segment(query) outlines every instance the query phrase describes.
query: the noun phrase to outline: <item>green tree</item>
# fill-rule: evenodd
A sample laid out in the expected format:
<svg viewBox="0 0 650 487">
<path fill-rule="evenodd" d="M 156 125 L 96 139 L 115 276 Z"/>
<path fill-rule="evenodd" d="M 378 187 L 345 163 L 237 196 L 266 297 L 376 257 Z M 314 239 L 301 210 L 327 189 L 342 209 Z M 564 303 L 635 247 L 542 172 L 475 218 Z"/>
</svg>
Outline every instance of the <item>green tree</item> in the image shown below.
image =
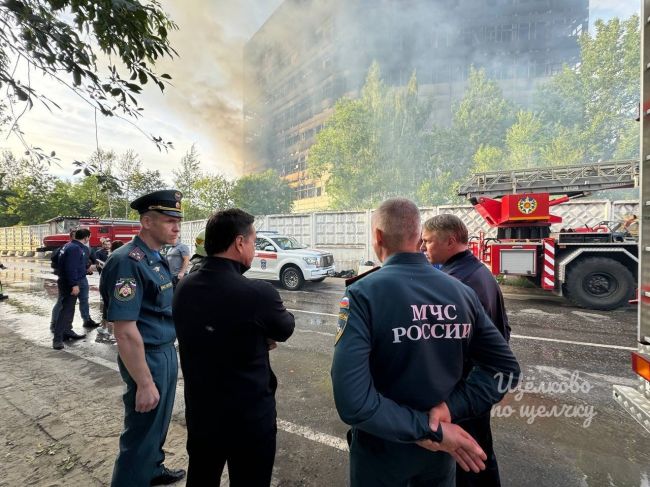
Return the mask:
<svg viewBox="0 0 650 487">
<path fill-rule="evenodd" d="M 599 20 L 595 22 L 595 34 L 585 33 L 579 38 L 581 63 L 575 68 L 566 67 L 540 89 L 537 105 L 543 120 L 547 125 L 556 129 L 561 137 L 569 131 L 580 134 L 574 141 L 574 146 L 579 144 L 585 160 L 592 161 L 620 156 L 627 157 L 638 156 L 638 128 L 635 119 L 639 97 L 639 18 L 635 15 L 626 20 L 612 19 L 607 22 Z"/>
<path fill-rule="evenodd" d="M 154 65 L 162 57 L 172 57 L 176 54 L 168 41 L 168 31 L 178 28 L 166 15 L 157 0 L 121 0 L 117 1 L 71 0 L 7 0 L 0 3 L 0 87 L 6 87 L 6 101 L 10 108 L 6 113 L 10 119 L 9 128 L 31 154 L 42 160 L 55 155 L 30 146 L 17 125 L 21 115 L 38 101 L 49 108 L 58 107 L 56 102 L 32 87 L 29 77 L 36 71 L 58 81 L 104 115 L 137 119 L 141 112 L 136 100 L 144 84 L 151 80 L 162 91 L 170 75 L 154 72 Z M 150 135 L 132 124 L 161 148 L 171 146 L 160 137 Z M 120 72 L 125 67 L 130 79 L 123 79 Z M 109 63 L 105 70 L 97 66 L 105 60 Z"/>
<path fill-rule="evenodd" d="M 279 177 L 275 171 L 269 169 L 267 171 L 242 177 L 235 182 L 232 191 L 232 199 L 234 206 L 241 208 L 250 213 L 256 215 L 281 214 L 290 212 L 292 208 L 292 192 L 287 181 Z"/>
<path fill-rule="evenodd" d="M 233 183 L 227 180 L 223 176 L 217 175 L 205 175 L 195 183 L 194 188 L 196 195 L 197 210 L 201 213 L 201 218 L 206 218 L 216 211 L 225 209 L 233 206 Z"/>
<path fill-rule="evenodd" d="M 343 99 L 338 102 L 324 130 L 319 133 L 309 153 L 308 168 L 311 175 L 326 180 L 325 187 L 333 207 L 342 209 L 372 207 L 385 198 L 396 195 L 416 197 L 422 174 L 422 168 L 428 161 L 427 150 L 429 143 L 425 127 L 430 108 L 418 98 L 417 78 L 414 73 L 406 87 L 400 88 L 387 88 L 382 81 L 379 65 L 374 62 L 369 71 L 359 99 Z"/>
<path fill-rule="evenodd" d="M 185 220 L 195 220 L 201 218 L 198 208 L 198 204 L 196 188 L 196 183 L 204 176 L 199 166 L 201 165 L 198 153 L 194 143 L 190 149 L 181 159 L 179 168 L 173 170 L 173 184 L 175 188 L 183 193 L 183 211 Z"/>
</svg>

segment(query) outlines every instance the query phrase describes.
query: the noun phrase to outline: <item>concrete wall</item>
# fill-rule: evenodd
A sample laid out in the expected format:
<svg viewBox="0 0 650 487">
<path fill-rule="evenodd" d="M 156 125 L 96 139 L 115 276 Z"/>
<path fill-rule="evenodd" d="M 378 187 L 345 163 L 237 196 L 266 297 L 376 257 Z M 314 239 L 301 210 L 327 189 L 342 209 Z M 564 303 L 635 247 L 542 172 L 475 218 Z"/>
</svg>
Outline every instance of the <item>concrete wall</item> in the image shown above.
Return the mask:
<svg viewBox="0 0 650 487">
<path fill-rule="evenodd" d="M 261 216 L 256 218 L 255 225 L 258 230 L 271 230 L 294 237 L 302 243 L 311 247 L 331 252 L 334 256 L 337 270 L 352 269 L 356 270 L 360 263 L 370 260 L 377 261 L 372 246 L 370 227 L 371 210 L 359 211 L 323 212 L 313 213 Z M 553 209 L 553 214 L 563 217 L 563 224 L 552 226 L 552 231 L 557 231 L 562 227 L 576 227 L 595 224 L 604 220 L 620 220 L 627 214 L 639 214 L 639 201 L 619 201 L 597 200 L 595 201 L 574 201 L 559 205 Z M 481 230 L 489 236 L 496 236 L 496 231 L 490 228 L 471 205 L 451 205 L 420 209 L 423 219 L 439 214 L 451 213 L 460 217 L 468 227 L 470 235 L 476 235 Z M 194 239 L 197 233 L 205 227 L 206 220 L 182 222 L 181 240 L 194 250 Z"/>
</svg>

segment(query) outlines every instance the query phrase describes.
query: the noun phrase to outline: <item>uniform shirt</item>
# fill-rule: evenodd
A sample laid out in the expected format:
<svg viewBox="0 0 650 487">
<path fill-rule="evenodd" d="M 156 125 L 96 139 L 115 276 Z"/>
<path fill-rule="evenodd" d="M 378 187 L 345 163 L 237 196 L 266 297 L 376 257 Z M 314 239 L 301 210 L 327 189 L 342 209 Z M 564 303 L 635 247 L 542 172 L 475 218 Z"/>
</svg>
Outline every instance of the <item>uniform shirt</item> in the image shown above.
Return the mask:
<svg viewBox="0 0 650 487">
<path fill-rule="evenodd" d="M 270 365 L 267 339 L 284 342 L 292 335 L 295 324 L 294 317 L 284 306 L 277 290 L 269 283 L 258 280 L 250 280 L 242 275 L 248 268 L 237 262 L 226 258 L 208 257 L 203 260 L 201 267 L 181 280 L 174 294 L 173 314 L 178 336 L 180 358 L 185 384 L 186 416 L 188 429 L 199 429 L 203 431 L 225 420 L 255 420 L 275 413 L 275 392 L 278 383 Z"/>
<path fill-rule="evenodd" d="M 443 272 L 455 277 L 475 291 L 483 307 L 494 324 L 504 337 L 509 341 L 511 330 L 508 320 L 503 296 L 500 288 L 494 277 L 485 265 L 480 262 L 468 249 L 449 258 L 442 268 Z"/>
<path fill-rule="evenodd" d="M 86 278 L 88 248 L 81 242 L 77 240 L 72 240 L 64 246 L 59 256 L 59 265 L 58 280 L 71 287 L 79 285 L 82 280 Z"/>
<path fill-rule="evenodd" d="M 174 277 L 179 276 L 178 275 L 183 263 L 183 257 L 190 257 L 190 252 L 189 247 L 181 242 L 180 241 L 177 245 L 170 249 L 166 256 L 171 274 Z"/>
<path fill-rule="evenodd" d="M 137 235 L 132 241 L 113 252 L 104 267 L 100 280 L 100 291 L 106 308 L 106 319 L 110 321 L 136 321 L 138 329 L 145 345 L 163 345 L 174 341 L 176 337 L 171 310 L 173 291 L 171 276 L 166 262 L 157 252 L 150 249 Z"/>
<path fill-rule="evenodd" d="M 392 441 L 409 442 L 424 438 L 441 439 L 441 430 L 432 434 L 428 424 L 428 410 L 442 401 L 446 401 L 454 421 L 481 414 L 502 398 L 506 391 L 501 389 L 495 374 L 504 373 L 504 384 L 512 373 L 516 384 L 519 374 L 519 366 L 507 343 L 485 313 L 475 293 L 457 280 L 433 268 L 422 253 L 401 253 L 390 256 L 381 269 L 366 276 L 349 286 L 340 305 L 339 326 L 332 367 L 332 377 L 336 407 L 343 421 L 373 435 Z M 471 359 L 476 366 L 467 378 L 463 379 L 464 362 Z"/>
</svg>

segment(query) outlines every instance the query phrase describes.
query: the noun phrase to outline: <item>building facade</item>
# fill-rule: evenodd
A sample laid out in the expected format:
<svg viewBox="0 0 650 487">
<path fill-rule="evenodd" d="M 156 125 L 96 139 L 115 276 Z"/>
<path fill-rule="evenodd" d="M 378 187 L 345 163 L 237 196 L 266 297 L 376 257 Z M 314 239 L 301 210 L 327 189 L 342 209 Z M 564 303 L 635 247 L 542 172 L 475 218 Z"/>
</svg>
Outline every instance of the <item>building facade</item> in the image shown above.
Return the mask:
<svg viewBox="0 0 650 487">
<path fill-rule="evenodd" d="M 579 59 L 578 36 L 587 29 L 589 17 L 588 0 L 285 0 L 244 47 L 244 141 L 246 173 L 272 168 L 288 180 L 294 191 L 296 212 L 322 209 L 328 205 L 322 181 L 310 178 L 307 169 L 308 151 L 340 97 L 358 95 L 370 65 L 375 61 L 379 63 L 385 83 L 390 86 L 405 85 L 415 70 L 421 95 L 433 101 L 432 123 L 444 125 L 450 123 L 453 103 L 462 97 L 471 66 L 485 69 L 488 76 L 498 81 L 506 97 L 524 106 L 529 105 L 536 86 L 560 70 L 564 64 L 574 65 Z"/>
</svg>

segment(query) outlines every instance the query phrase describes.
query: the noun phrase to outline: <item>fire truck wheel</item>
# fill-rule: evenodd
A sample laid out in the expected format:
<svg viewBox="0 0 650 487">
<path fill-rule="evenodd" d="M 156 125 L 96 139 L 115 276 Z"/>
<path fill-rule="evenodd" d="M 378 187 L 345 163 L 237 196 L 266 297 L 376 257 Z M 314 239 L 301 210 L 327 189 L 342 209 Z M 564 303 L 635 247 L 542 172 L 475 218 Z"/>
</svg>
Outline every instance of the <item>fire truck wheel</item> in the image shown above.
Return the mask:
<svg viewBox="0 0 650 487">
<path fill-rule="evenodd" d="M 298 267 L 291 265 L 287 265 L 282 271 L 280 277 L 281 283 L 284 288 L 288 290 L 294 291 L 301 288 L 304 282 L 304 278 L 301 271 Z"/>
<path fill-rule="evenodd" d="M 628 268 L 616 260 L 602 257 L 592 257 L 578 260 L 568 269 L 566 288 L 569 299 L 578 306 L 590 309 L 603 310 L 612 310 L 624 305 L 631 299 L 634 289 L 634 277 Z"/>
</svg>

